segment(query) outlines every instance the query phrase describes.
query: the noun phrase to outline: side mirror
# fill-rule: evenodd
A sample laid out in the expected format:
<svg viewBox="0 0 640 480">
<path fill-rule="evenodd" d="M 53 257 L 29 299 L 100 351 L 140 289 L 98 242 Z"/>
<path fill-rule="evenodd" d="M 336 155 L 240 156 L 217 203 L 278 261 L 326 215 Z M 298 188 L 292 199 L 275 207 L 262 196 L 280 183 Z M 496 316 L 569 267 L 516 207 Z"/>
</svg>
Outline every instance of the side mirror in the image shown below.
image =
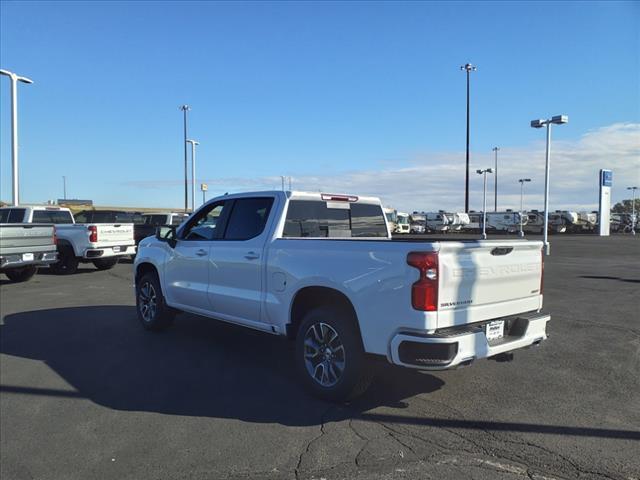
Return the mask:
<svg viewBox="0 0 640 480">
<path fill-rule="evenodd" d="M 155 236 L 157 240 L 168 243 L 172 247 L 170 248 L 175 248 L 177 241 L 177 235 L 175 226 L 157 226 Z"/>
</svg>

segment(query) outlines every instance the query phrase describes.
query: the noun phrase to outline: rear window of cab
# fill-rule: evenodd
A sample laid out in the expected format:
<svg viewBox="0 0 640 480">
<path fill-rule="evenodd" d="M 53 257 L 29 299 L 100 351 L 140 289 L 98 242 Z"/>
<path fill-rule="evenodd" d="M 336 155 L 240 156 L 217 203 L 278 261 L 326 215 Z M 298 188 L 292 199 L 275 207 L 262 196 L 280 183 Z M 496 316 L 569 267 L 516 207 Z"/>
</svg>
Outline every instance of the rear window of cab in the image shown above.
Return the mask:
<svg viewBox="0 0 640 480">
<path fill-rule="evenodd" d="M 382 208 L 378 205 L 353 202 L 342 203 L 311 200 L 291 200 L 289 204 L 283 233 L 283 237 L 337 238 L 365 238 L 388 237 L 387 228 Z"/>
</svg>

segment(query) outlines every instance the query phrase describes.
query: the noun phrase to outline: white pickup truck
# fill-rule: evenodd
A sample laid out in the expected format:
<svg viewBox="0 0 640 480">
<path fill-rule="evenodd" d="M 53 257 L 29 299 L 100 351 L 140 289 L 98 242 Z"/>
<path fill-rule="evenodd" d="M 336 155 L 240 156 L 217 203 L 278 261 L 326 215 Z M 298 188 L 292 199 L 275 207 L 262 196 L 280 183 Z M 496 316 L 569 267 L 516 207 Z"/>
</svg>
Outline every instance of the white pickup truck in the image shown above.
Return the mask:
<svg viewBox="0 0 640 480">
<path fill-rule="evenodd" d="M 551 316 L 542 312 L 542 242 L 521 240 L 436 241 L 392 239 L 378 198 L 299 192 L 260 192 L 221 196 L 206 203 L 178 228 L 172 227 L 142 241 L 134 264 L 137 312 L 142 325 L 151 331 L 168 327 L 177 311 L 191 312 L 296 340 L 295 360 L 303 382 L 316 396 L 335 401 L 352 398 L 363 392 L 371 381 L 372 369 L 366 365 L 371 356 L 381 357 L 393 364 L 416 369 L 439 370 L 469 364 L 478 359 L 492 357 L 510 357 L 513 350 L 538 344 L 547 338 L 546 325 Z"/>
<path fill-rule="evenodd" d="M 1 208 L 0 212 L 6 212 L 10 223 L 47 223 L 56 225 L 56 230 L 58 254 L 58 262 L 51 265 L 51 270 L 59 274 L 71 274 L 77 271 L 80 262 L 91 262 L 100 270 L 111 269 L 122 256 L 135 255 L 136 248 L 133 236 L 133 224 L 108 224 L 102 223 L 76 224 L 70 209 L 53 206 L 20 206 Z"/>
<path fill-rule="evenodd" d="M 8 223 L 8 212 L 0 212 L 0 271 L 6 275 L 12 282 L 23 282 L 28 280 L 36 274 L 38 267 L 47 266 L 57 261 L 55 226 L 44 224 L 28 224 Z"/>
</svg>

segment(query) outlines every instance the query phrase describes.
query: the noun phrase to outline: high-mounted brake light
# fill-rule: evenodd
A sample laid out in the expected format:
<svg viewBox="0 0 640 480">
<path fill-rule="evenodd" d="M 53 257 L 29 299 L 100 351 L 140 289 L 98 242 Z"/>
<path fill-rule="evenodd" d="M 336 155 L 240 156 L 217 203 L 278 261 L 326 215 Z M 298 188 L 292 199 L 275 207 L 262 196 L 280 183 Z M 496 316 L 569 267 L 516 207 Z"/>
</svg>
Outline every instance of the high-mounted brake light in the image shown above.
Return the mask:
<svg viewBox="0 0 640 480">
<path fill-rule="evenodd" d="M 353 202 L 357 202 L 358 200 L 358 196 L 346 195 L 330 194 L 326 194 L 322 193 L 321 196 L 322 200 L 327 201 L 336 201 Z"/>
<path fill-rule="evenodd" d="M 90 225 L 88 228 L 90 234 L 89 237 L 89 241 L 92 243 L 97 243 L 98 241 L 98 227 L 94 225 Z"/>
<path fill-rule="evenodd" d="M 414 309 L 425 311 L 437 311 L 438 307 L 438 277 L 439 273 L 438 256 L 438 252 L 410 252 L 407 257 L 407 263 L 420 271 L 420 277 L 412 286 L 412 305 Z"/>
</svg>

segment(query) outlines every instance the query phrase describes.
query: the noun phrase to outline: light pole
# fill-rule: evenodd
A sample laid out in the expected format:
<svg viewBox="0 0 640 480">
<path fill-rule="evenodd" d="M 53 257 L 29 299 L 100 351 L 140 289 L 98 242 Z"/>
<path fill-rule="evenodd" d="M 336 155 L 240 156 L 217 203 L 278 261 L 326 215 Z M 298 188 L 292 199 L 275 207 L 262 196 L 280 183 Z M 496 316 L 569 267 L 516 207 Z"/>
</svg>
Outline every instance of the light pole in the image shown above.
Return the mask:
<svg viewBox="0 0 640 480">
<path fill-rule="evenodd" d="M 523 224 L 522 217 L 523 219 L 523 191 L 524 183 L 529 182 L 531 182 L 531 179 L 527 178 L 522 178 L 524 179 L 519 179 L 518 182 L 520 182 L 521 186 L 521 195 L 520 216 L 520 230 L 519 235 L 522 239 L 524 237 Z"/>
<path fill-rule="evenodd" d="M 632 235 L 636 235 L 635 226 L 637 222 L 636 223 L 635 205 L 636 191 L 638 188 L 637 186 L 633 186 L 631 187 L 627 187 L 627 190 L 631 190 L 632 192 L 632 220 L 631 218 L 632 224 L 632 229 L 631 231 Z"/>
<path fill-rule="evenodd" d="M 491 150 L 495 152 L 495 158 L 494 181 L 494 212 L 498 211 L 497 207 L 498 187 L 497 189 L 498 175 L 498 152 L 500 148 L 496 146 Z"/>
<path fill-rule="evenodd" d="M 187 148 L 187 112 L 191 109 L 190 106 L 185 104 L 178 108 L 183 111 L 184 117 L 184 211 L 187 212 L 188 210 L 188 181 L 187 166 L 188 162 L 187 155 L 188 157 Z"/>
<path fill-rule="evenodd" d="M 66 201 L 67 196 L 66 191 L 66 176 L 62 176 L 63 180 L 63 191 L 64 195 L 63 197 Z"/>
<path fill-rule="evenodd" d="M 18 115 L 17 82 L 32 84 L 32 80 L 26 77 L 20 76 L 12 72 L 5 70 L 0 70 L 0 74 L 8 76 L 10 78 L 11 86 L 11 119 L 12 141 L 12 202 L 14 206 L 19 205 L 19 177 L 18 164 Z"/>
<path fill-rule="evenodd" d="M 545 252 L 545 255 L 550 255 L 550 246 L 548 242 L 548 230 L 549 184 L 550 162 L 551 125 L 555 124 L 559 125 L 568 123 L 568 116 L 564 115 L 558 115 L 546 120 L 540 119 L 532 120 L 530 124 L 532 128 L 541 128 L 547 126 L 546 145 L 545 183 L 544 214 L 544 234 L 543 240 Z"/>
<path fill-rule="evenodd" d="M 482 170 L 480 169 L 476 170 L 477 173 L 483 175 L 483 220 L 482 239 L 487 239 L 486 228 L 486 196 L 487 178 L 486 173 L 493 173 L 493 170 L 490 168 Z"/>
<path fill-rule="evenodd" d="M 195 157 L 196 148 L 195 150 L 196 145 L 199 145 L 199 142 L 191 139 L 188 139 L 185 141 L 191 144 L 191 152 L 192 162 L 191 167 L 192 193 L 191 197 L 192 202 L 191 206 L 192 208 L 192 212 L 195 211 L 195 181 L 196 183 L 195 167 L 196 155 Z"/>
<path fill-rule="evenodd" d="M 466 165 L 465 188 L 465 213 L 469 213 L 469 167 L 470 157 L 469 153 L 470 135 L 470 72 L 478 69 L 471 64 L 467 63 L 459 68 L 466 71 L 466 147 Z"/>
</svg>

